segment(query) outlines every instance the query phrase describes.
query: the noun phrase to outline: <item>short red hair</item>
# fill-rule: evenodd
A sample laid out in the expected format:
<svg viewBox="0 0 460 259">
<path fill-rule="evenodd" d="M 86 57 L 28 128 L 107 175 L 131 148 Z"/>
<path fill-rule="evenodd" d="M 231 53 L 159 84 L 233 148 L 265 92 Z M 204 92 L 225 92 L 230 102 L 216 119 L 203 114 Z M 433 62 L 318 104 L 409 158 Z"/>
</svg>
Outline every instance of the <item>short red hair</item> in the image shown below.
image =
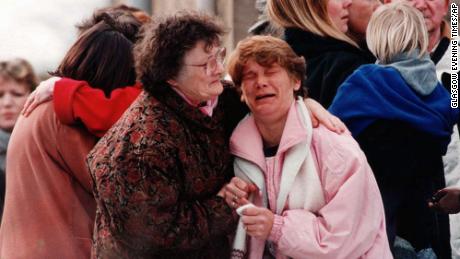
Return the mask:
<svg viewBox="0 0 460 259">
<path fill-rule="evenodd" d="M 286 70 L 290 77 L 291 77 L 302 82 L 306 71 L 306 64 L 303 57 L 299 57 L 285 41 L 271 36 L 251 36 L 239 42 L 236 48 L 230 57 L 227 66 L 228 72 L 236 86 L 240 88 L 242 79 L 244 66 L 251 58 L 260 65 L 267 67 L 275 63 L 279 65 Z"/>
</svg>

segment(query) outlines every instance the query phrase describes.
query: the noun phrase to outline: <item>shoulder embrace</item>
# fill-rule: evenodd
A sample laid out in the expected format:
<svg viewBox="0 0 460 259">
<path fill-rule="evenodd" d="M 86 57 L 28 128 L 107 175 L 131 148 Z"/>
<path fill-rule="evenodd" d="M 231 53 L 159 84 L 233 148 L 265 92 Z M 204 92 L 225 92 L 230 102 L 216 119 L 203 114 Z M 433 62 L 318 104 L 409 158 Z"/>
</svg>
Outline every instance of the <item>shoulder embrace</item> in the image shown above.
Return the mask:
<svg viewBox="0 0 460 259">
<path fill-rule="evenodd" d="M 321 125 L 313 130 L 312 144 L 316 152 L 316 156 L 318 157 L 318 163 L 322 164 L 322 167 L 326 167 L 333 173 L 339 174 L 346 171 L 347 167 L 354 166 L 359 166 L 367 163 L 364 153 L 361 150 L 358 143 L 354 139 L 348 131 L 341 134 L 338 134 L 329 130 Z"/>
<path fill-rule="evenodd" d="M 20 116 L 16 124 L 16 128 L 21 128 L 21 131 L 38 132 L 55 131 L 57 126 L 58 127 L 66 124 L 62 124 L 57 117 L 54 111 L 54 107 L 53 102 L 46 102 L 36 107 L 34 111 L 27 117 Z"/>
</svg>

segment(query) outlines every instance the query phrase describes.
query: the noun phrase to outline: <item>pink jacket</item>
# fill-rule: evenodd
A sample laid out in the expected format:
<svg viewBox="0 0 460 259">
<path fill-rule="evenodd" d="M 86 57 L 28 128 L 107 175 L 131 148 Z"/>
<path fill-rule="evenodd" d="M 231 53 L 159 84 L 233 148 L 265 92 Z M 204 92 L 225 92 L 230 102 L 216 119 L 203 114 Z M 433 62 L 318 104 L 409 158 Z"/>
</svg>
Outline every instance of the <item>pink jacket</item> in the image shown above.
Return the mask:
<svg viewBox="0 0 460 259">
<path fill-rule="evenodd" d="M 268 240 L 276 250 L 276 258 L 373 258 L 392 258 L 386 234 L 384 212 L 381 196 L 373 174 L 362 151 L 349 133 L 338 135 L 321 126 L 312 130 L 308 112 L 301 101 L 297 101 L 290 109 L 277 154 L 272 158 L 265 159 L 261 137 L 251 114 L 242 120 L 233 133 L 230 143 L 231 152 L 237 157 L 235 161 L 235 175 L 258 185 L 260 192 L 253 194 L 252 201 L 256 206 L 268 206 L 275 214 L 275 220 Z M 248 246 L 249 258 L 262 258 L 265 242 L 251 237 Z"/>
</svg>

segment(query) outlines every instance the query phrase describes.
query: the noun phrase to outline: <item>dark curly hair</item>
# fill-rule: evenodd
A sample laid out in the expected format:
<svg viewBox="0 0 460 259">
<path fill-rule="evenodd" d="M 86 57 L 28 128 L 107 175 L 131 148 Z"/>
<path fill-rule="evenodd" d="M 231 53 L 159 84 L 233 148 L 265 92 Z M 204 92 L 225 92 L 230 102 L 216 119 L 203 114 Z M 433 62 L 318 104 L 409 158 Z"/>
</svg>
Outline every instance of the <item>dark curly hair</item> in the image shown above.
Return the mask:
<svg viewBox="0 0 460 259">
<path fill-rule="evenodd" d="M 134 49 L 135 63 L 138 80 L 142 82 L 145 90 L 150 93 L 162 93 L 167 81 L 176 77 L 183 66 L 183 60 L 186 52 L 194 48 L 199 41 L 204 41 L 206 48 L 210 49 L 215 45 L 219 44 L 220 38 L 224 31 L 220 24 L 212 17 L 201 13 L 183 11 L 175 15 L 157 19 L 151 22 L 144 27 L 142 38 L 136 45 Z"/>
</svg>

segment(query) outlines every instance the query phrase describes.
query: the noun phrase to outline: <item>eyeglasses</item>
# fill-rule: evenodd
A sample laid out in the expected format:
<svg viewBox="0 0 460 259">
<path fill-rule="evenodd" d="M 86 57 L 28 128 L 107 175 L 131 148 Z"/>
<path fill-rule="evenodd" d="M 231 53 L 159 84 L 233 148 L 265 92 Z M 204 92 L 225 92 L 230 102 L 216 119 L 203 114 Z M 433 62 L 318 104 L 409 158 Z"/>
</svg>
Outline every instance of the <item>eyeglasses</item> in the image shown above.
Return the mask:
<svg viewBox="0 0 460 259">
<path fill-rule="evenodd" d="M 190 66 L 199 67 L 203 67 L 206 69 L 206 73 L 207 75 L 211 75 L 216 69 L 218 65 L 219 64 L 223 65 L 225 60 L 226 54 L 226 49 L 223 47 L 222 47 L 211 57 L 210 57 L 206 63 L 202 64 L 185 64 L 183 65 Z"/>
</svg>

